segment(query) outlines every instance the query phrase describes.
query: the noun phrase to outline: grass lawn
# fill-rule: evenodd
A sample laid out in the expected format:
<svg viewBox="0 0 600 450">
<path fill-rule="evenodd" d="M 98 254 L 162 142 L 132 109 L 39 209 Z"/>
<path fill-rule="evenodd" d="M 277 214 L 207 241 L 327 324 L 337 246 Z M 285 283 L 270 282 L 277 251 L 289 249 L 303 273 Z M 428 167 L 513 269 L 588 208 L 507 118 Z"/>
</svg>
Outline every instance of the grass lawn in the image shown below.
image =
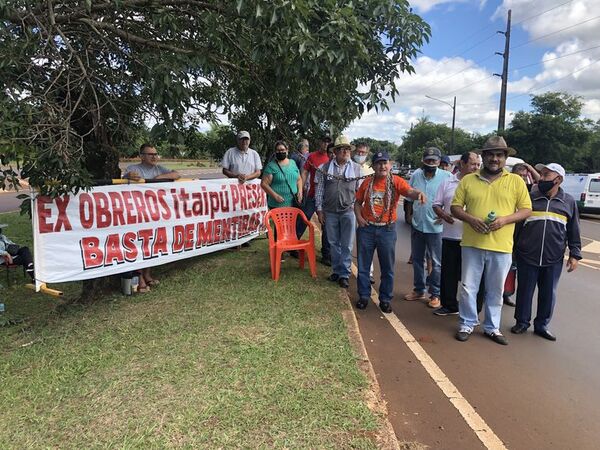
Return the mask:
<svg viewBox="0 0 600 450">
<path fill-rule="evenodd" d="M 341 313 L 349 308 L 335 285 L 324 280 L 328 272 L 321 265 L 318 281 L 311 280 L 308 270 L 301 271 L 293 259 L 286 260 L 279 283 L 270 281 L 266 240 L 254 240 L 250 248 L 216 253 L 155 269 L 154 275 L 163 282 L 149 293 L 127 298 L 118 294 L 92 305 L 55 308 L 62 300 L 17 287 L 0 289 L 9 316 L 24 316 L 24 323 L 0 328 L 0 448 L 158 448 L 167 447 L 212 448 L 375 448 L 382 419 L 368 408 L 365 399 L 369 387 L 352 350 Z M 0 223 L 9 223 L 6 233 L 20 243 L 32 243 L 28 221 L 16 214 L 0 214 Z M 66 300 L 77 295 L 78 283 L 51 286 L 64 290 Z"/>
</svg>

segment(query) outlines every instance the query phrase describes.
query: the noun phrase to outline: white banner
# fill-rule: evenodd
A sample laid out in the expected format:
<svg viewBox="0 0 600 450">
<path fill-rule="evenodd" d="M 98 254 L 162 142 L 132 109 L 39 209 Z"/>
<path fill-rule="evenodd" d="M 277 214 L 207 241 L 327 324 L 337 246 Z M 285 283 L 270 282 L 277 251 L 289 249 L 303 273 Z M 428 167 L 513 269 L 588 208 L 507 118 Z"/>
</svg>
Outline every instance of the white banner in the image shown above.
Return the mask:
<svg viewBox="0 0 600 450">
<path fill-rule="evenodd" d="M 267 210 L 266 197 L 258 179 L 242 184 L 232 178 L 181 182 L 117 185 L 95 187 L 89 191 L 57 198 L 37 197 L 32 204 L 34 239 L 35 273 L 37 282 L 53 283 L 96 278 L 163 264 L 240 245 L 257 236 L 263 229 L 263 220 Z"/>
</svg>

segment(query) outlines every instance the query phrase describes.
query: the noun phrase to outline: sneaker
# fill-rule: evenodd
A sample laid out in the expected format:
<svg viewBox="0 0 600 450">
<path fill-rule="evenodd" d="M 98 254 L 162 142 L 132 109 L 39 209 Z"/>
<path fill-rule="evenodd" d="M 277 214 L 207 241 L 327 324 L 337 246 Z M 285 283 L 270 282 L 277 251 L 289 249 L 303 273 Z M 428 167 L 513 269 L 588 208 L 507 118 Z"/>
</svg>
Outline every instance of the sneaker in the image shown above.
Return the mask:
<svg viewBox="0 0 600 450">
<path fill-rule="evenodd" d="M 356 308 L 360 310 L 363 310 L 367 308 L 369 302 L 369 298 L 360 298 L 356 303 Z"/>
<path fill-rule="evenodd" d="M 407 301 L 427 300 L 427 297 L 425 293 L 418 292 L 416 291 L 412 291 L 412 292 L 408 294 L 403 298 Z"/>
<path fill-rule="evenodd" d="M 345 288 L 345 289 L 349 288 L 349 282 L 348 278 L 342 277 L 340 277 L 338 281 L 340 287 Z"/>
<path fill-rule="evenodd" d="M 456 333 L 455 338 L 459 341 L 464 342 L 468 340 L 472 332 L 472 331 L 461 329 Z"/>
<path fill-rule="evenodd" d="M 439 298 L 435 296 L 432 296 L 427 304 L 428 307 L 432 308 L 436 308 L 436 309 L 441 307 L 441 303 Z"/>
<path fill-rule="evenodd" d="M 380 302 L 379 306 L 381 311 L 384 313 L 388 314 L 392 312 L 392 308 L 390 302 Z"/>
<path fill-rule="evenodd" d="M 493 331 L 495 332 L 484 332 L 484 335 L 500 345 L 508 345 L 508 342 L 506 338 L 498 331 Z"/>
<path fill-rule="evenodd" d="M 333 273 L 327 278 L 329 281 L 336 282 L 339 280 L 340 276 L 334 273 Z"/>
<path fill-rule="evenodd" d="M 433 314 L 439 316 L 458 315 L 458 311 L 452 310 L 446 307 L 443 306 L 433 311 Z"/>
</svg>

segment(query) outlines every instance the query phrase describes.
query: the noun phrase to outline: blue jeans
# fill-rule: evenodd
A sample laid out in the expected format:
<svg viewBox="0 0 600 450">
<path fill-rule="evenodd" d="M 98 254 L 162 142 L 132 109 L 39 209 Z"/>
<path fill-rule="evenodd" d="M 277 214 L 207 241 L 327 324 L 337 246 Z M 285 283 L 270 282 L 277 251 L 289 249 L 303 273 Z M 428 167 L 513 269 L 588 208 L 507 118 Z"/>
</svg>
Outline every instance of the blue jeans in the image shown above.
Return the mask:
<svg viewBox="0 0 600 450">
<path fill-rule="evenodd" d="M 413 226 L 411 236 L 411 242 L 413 261 L 414 285 L 414 291 L 421 293 L 426 293 L 426 284 L 429 284 L 429 292 L 432 296 L 439 297 L 440 293 L 441 262 L 442 246 L 442 240 L 441 233 L 423 233 L 417 230 Z M 426 250 L 428 252 L 432 262 L 432 270 L 431 275 L 427 276 L 425 267 L 426 263 Z"/>
<path fill-rule="evenodd" d="M 499 332 L 500 326 L 504 284 L 512 262 L 512 255 L 508 253 L 503 253 L 479 249 L 472 247 L 462 247 L 462 265 L 461 272 L 462 278 L 459 289 L 458 297 L 460 321 L 460 330 L 471 332 L 479 322 L 477 310 L 477 295 L 482 277 L 484 277 L 485 290 L 484 297 L 485 318 L 483 324 L 484 331 L 488 333 Z"/>
<path fill-rule="evenodd" d="M 556 300 L 556 291 L 558 283 L 562 270 L 562 260 L 550 266 L 542 267 L 531 265 L 517 258 L 517 270 L 518 282 L 516 300 L 515 317 L 517 324 L 521 324 L 529 327 L 531 319 L 532 309 L 532 300 L 536 285 L 538 289 L 537 306 L 537 315 L 534 321 L 534 330 L 539 331 L 546 330 L 551 319 Z"/>
<path fill-rule="evenodd" d="M 393 292 L 395 261 L 395 248 L 397 236 L 395 228 L 395 223 L 384 226 L 376 226 L 370 225 L 357 228 L 358 266 L 358 290 L 359 298 L 370 298 L 371 289 L 370 278 L 370 267 L 371 269 L 375 249 L 377 251 L 380 267 L 381 276 L 379 288 L 379 302 L 390 302 L 393 297 Z"/>
<path fill-rule="evenodd" d="M 341 278 L 349 278 L 351 272 L 352 254 L 352 250 L 354 242 L 355 226 L 356 221 L 353 209 L 342 213 L 324 212 L 325 218 L 325 228 L 327 231 L 327 235 L 331 257 L 332 269 L 333 273 L 338 275 Z"/>
<path fill-rule="evenodd" d="M 312 198 L 304 198 L 302 205 L 302 209 L 309 222 L 316 211 L 316 206 L 314 197 Z M 322 227 L 321 248 L 321 254 L 323 258 L 328 259 L 330 258 L 330 251 L 329 244 L 327 236 L 326 227 Z M 301 219 L 298 219 L 296 227 L 296 233 L 299 240 L 306 230 L 307 226 Z"/>
</svg>

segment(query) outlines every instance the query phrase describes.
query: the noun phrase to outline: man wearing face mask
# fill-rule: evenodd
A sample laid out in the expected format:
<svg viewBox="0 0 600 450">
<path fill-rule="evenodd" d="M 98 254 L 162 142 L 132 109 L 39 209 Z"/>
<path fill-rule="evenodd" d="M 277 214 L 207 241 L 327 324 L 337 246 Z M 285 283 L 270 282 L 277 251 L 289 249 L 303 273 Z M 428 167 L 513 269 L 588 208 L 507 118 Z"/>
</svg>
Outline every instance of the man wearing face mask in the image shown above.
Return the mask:
<svg viewBox="0 0 600 450">
<path fill-rule="evenodd" d="M 374 169 L 367 163 L 367 159 L 369 154 L 370 149 L 368 145 L 364 143 L 357 143 L 351 159 L 360 166 L 361 176 L 373 175 Z"/>
<path fill-rule="evenodd" d="M 351 153 L 354 148 L 346 136 L 341 135 L 336 140 L 333 149 L 335 157 L 329 162 L 322 165 L 316 175 L 316 191 L 315 200 L 318 218 L 327 231 L 327 237 L 330 246 L 332 273 L 328 280 L 339 283 L 340 287 L 348 288 L 351 268 L 356 219 L 354 213 L 355 194 L 359 187 L 360 167 L 350 159 Z"/>
<path fill-rule="evenodd" d="M 531 213 L 531 202 L 524 180 L 517 175 L 509 173 L 505 168 L 507 157 L 516 154 L 515 150 L 507 146 L 504 138 L 497 136 L 489 137 L 481 150 L 483 165 L 482 169 L 463 177 L 457 187 L 451 206 L 451 215 L 463 221 L 461 282 L 458 295 L 460 327 L 455 336 L 458 341 L 466 342 L 479 322 L 476 297 L 483 277 L 485 286 L 485 318 L 483 323 L 484 335 L 498 344 L 507 345 L 507 341 L 500 330 L 504 283 L 512 262 L 513 238 L 515 223 L 526 219 Z"/>
<path fill-rule="evenodd" d="M 537 316 L 534 321 L 534 334 L 555 342 L 556 338 L 547 328 L 551 319 L 556 299 L 556 290 L 561 273 L 565 249 L 568 245 L 570 254 L 566 264 L 568 273 L 575 270 L 581 257 L 581 243 L 577 205 L 573 197 L 565 192 L 560 186 L 565 176 L 565 170 L 561 165 L 554 163 L 545 165 L 539 164 L 535 167 L 541 174 L 538 184 L 533 186 L 530 195 L 534 212 L 526 221 L 520 233 L 516 247 L 518 283 L 515 314 L 516 325 L 510 329 L 514 334 L 524 334 L 530 325 L 532 309 L 532 298 L 537 284 L 538 292 Z"/>
<path fill-rule="evenodd" d="M 441 151 L 434 147 L 429 147 L 423 152 L 422 167 L 416 170 L 410 180 L 410 186 L 414 189 L 424 193 L 427 200 L 424 204 L 414 202 L 413 207 L 411 242 L 413 263 L 414 285 L 413 291 L 405 296 L 406 301 L 428 300 L 428 306 L 436 309 L 440 307 L 440 289 L 442 238 L 443 226 L 434 212 L 432 205 L 438 189 L 444 180 L 451 176 L 450 172 L 439 169 L 439 165 L 441 161 Z M 431 260 L 431 273 L 427 279 L 425 265 L 427 251 Z M 427 284 L 429 284 L 429 300 L 427 296 Z"/>
</svg>

